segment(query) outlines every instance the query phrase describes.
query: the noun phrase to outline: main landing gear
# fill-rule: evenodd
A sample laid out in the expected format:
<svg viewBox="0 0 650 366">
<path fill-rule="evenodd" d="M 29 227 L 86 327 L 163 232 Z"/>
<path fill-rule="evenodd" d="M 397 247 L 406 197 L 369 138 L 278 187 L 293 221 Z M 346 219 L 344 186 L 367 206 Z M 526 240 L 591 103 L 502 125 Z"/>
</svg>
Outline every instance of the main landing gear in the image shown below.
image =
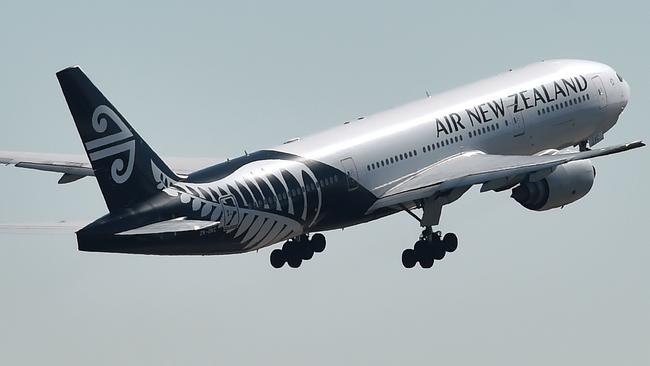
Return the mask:
<svg viewBox="0 0 650 366">
<path fill-rule="evenodd" d="M 419 239 L 415 244 L 413 249 L 407 249 L 402 252 L 402 262 L 405 268 L 413 268 L 419 261 L 421 268 L 431 268 L 435 260 L 442 260 L 447 252 L 454 252 L 458 246 L 458 241 L 457 236 L 453 233 L 446 233 L 443 238 L 440 231 L 433 232 L 431 227 L 427 226 L 423 231 Z"/>
<path fill-rule="evenodd" d="M 311 238 L 304 234 L 288 241 L 284 243 L 281 249 L 276 249 L 271 252 L 270 259 L 271 265 L 275 268 L 280 268 L 286 263 L 292 268 L 298 268 L 302 264 L 303 260 L 309 260 L 313 257 L 314 253 L 319 253 L 324 251 L 326 245 L 326 241 L 323 234 L 318 233 L 312 235 Z"/>
</svg>

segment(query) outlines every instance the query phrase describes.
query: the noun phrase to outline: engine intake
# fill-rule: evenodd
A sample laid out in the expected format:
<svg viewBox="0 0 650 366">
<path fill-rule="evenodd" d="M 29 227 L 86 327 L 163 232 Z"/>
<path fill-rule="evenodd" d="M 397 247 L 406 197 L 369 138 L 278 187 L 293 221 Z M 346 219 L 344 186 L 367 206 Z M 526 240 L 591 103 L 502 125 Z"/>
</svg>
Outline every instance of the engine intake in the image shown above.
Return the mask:
<svg viewBox="0 0 650 366">
<path fill-rule="evenodd" d="M 559 166 L 550 174 L 543 179 L 533 182 L 525 182 L 514 188 L 510 196 L 527 209 L 538 211 L 542 211 L 563 206 L 576 201 L 586 195 L 592 188 L 596 173 L 595 169 L 590 160 L 581 160 L 564 164 Z"/>
</svg>

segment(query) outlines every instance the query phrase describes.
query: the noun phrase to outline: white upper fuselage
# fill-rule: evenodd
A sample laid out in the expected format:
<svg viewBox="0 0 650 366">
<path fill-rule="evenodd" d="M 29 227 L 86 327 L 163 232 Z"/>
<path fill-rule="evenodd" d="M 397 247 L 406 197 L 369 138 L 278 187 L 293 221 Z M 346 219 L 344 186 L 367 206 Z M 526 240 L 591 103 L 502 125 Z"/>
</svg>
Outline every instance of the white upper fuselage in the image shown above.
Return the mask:
<svg viewBox="0 0 650 366">
<path fill-rule="evenodd" d="M 602 135 L 615 124 L 629 97 L 629 86 L 609 66 L 589 61 L 559 60 L 537 63 L 417 101 L 266 150 L 261 150 L 191 174 L 185 181 L 174 181 L 162 175 L 160 169 L 154 169 L 154 175 L 165 192 L 191 208 L 196 219 L 221 221 L 232 245 L 221 252 L 238 252 L 256 249 L 311 232 L 350 226 L 398 212 L 405 207 L 417 207 L 429 183 L 424 173 L 436 170 L 435 164 L 461 153 L 482 153 L 492 155 L 531 155 L 550 149 L 560 149 L 589 141 L 594 144 L 602 139 Z M 410 190 L 415 194 L 395 194 L 402 184 L 417 176 L 426 181 Z M 468 171 L 462 164 L 455 169 Z"/>
<path fill-rule="evenodd" d="M 272 149 L 320 161 L 345 171 L 352 169 L 351 176 L 357 175 L 359 183 L 378 197 L 410 174 L 452 155 L 469 150 L 478 150 L 491 154 L 532 154 L 547 149 L 559 149 L 574 145 L 605 132 L 614 125 L 629 96 L 629 88 L 626 82 L 621 80 L 610 66 L 595 62 L 576 60 L 555 60 L 536 63 L 373 115 L 276 147 Z"/>
</svg>

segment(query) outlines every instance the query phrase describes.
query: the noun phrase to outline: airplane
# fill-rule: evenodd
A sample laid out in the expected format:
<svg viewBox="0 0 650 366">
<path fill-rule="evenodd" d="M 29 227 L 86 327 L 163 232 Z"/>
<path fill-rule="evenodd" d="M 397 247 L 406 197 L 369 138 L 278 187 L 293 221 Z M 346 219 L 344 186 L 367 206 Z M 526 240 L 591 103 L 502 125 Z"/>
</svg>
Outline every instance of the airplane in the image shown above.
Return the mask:
<svg viewBox="0 0 650 366">
<path fill-rule="evenodd" d="M 593 148 L 617 122 L 629 100 L 630 85 L 612 68 L 602 63 L 582 60 L 544 60 L 432 96 L 376 114 L 360 118 L 310 136 L 291 139 L 280 145 L 219 162 L 209 159 L 162 159 L 156 154 L 78 66 L 66 68 L 56 74 L 86 152 L 85 156 L 11 152 L 0 152 L 0 164 L 61 173 L 59 183 L 66 184 L 88 176 L 95 176 L 109 212 L 76 232 L 79 251 L 166 255 L 211 255 L 245 253 L 283 242 L 282 246 L 270 252 L 271 267 L 297 267 L 325 249 L 326 240 L 322 232 L 361 224 L 404 211 L 416 219 L 423 230 L 413 246 L 402 251 L 402 266 L 429 268 L 459 246 L 456 234 L 433 230 L 439 223 L 443 207 L 459 199 L 471 186 L 480 185 L 480 192 L 512 190 L 511 197 L 528 210 L 542 211 L 565 206 L 582 198 L 590 191 L 597 173 L 590 159 L 646 146 L 641 140 L 602 148 Z M 423 209 L 420 217 L 414 209 Z"/>
</svg>

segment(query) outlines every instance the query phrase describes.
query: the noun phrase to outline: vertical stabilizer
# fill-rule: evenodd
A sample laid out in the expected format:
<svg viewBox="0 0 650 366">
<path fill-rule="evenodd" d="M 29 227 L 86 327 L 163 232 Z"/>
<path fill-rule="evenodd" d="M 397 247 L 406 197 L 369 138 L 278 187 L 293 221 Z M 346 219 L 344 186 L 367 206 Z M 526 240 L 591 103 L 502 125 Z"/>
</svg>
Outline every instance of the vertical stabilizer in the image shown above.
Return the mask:
<svg viewBox="0 0 650 366">
<path fill-rule="evenodd" d="M 57 77 L 70 110 L 108 208 L 110 212 L 120 211 L 152 196 L 159 191 L 153 175 L 152 164 L 161 172 L 175 179 L 179 179 L 137 133 L 117 110 L 92 83 L 79 67 L 70 67 L 57 73 Z"/>
</svg>

